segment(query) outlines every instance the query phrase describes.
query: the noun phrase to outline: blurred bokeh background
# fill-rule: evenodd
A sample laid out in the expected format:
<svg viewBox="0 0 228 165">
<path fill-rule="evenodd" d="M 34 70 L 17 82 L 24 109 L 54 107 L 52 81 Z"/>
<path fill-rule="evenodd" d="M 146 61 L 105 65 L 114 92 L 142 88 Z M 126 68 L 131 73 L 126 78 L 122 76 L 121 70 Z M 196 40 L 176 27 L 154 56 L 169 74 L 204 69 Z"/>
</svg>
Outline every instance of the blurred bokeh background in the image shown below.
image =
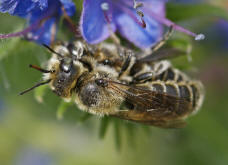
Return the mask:
<svg viewBox="0 0 228 165">
<path fill-rule="evenodd" d="M 82 165 L 97 164 L 102 165 L 108 164 L 112 165 L 157 164 L 167 165 L 188 164 L 203 165 L 205 164 L 228 165 L 228 57 L 228 0 L 208 0 L 194 1 L 172 0 L 167 5 L 167 17 L 186 28 L 198 33 L 204 33 L 207 38 L 203 41 L 195 41 L 190 37 L 176 31 L 170 40 L 182 40 L 192 46 L 191 63 L 186 56 L 171 60 L 176 67 L 180 68 L 197 79 L 201 79 L 206 89 L 206 95 L 204 104 L 200 112 L 196 115 L 190 118 L 186 127 L 181 129 L 163 129 L 128 123 L 120 120 L 107 118 L 101 125 L 101 118 L 94 116 L 90 117 L 77 109 L 76 105 L 67 105 L 67 109 L 62 120 L 57 120 L 56 111 L 66 106 L 61 103 L 61 99 L 54 94 L 48 89 L 43 88 L 29 93 L 23 96 L 18 96 L 18 93 L 27 88 L 32 86 L 35 82 L 41 80 L 41 74 L 28 68 L 28 64 L 35 64 L 44 67 L 50 55 L 43 47 L 27 41 L 17 38 L 9 39 L 0 41 L 0 164 L 5 165 L 57 165 L 78 164 Z M 25 23 L 22 19 L 4 14 L 0 14 L 0 33 L 8 33 L 22 29 Z M 58 38 L 67 39 L 67 32 L 60 32 Z M 81 1 L 76 1 L 79 13 L 80 11 Z M 106 120 L 110 121 L 108 126 Z"/>
</svg>

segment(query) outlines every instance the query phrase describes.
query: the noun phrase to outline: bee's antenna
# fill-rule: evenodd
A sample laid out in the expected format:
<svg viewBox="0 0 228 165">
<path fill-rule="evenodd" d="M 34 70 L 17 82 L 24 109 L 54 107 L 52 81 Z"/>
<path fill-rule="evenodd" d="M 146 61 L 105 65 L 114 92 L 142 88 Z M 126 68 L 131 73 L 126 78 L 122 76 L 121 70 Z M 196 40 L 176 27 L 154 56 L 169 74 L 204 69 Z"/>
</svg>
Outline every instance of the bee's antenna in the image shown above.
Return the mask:
<svg viewBox="0 0 228 165">
<path fill-rule="evenodd" d="M 37 70 L 43 73 L 50 73 L 51 71 L 50 70 L 46 70 L 41 68 L 38 66 L 30 64 L 29 67 Z"/>
<path fill-rule="evenodd" d="M 52 49 L 52 48 L 45 44 L 41 44 L 51 52 L 57 55 L 58 57 L 63 58 L 63 54 L 62 56 L 60 53 L 58 53 Z"/>
<path fill-rule="evenodd" d="M 28 89 L 27 89 L 24 91 L 18 94 L 21 95 L 22 95 L 40 86 L 47 84 L 52 80 L 50 78 L 49 80 L 42 82 L 38 83 L 32 87 Z"/>
</svg>

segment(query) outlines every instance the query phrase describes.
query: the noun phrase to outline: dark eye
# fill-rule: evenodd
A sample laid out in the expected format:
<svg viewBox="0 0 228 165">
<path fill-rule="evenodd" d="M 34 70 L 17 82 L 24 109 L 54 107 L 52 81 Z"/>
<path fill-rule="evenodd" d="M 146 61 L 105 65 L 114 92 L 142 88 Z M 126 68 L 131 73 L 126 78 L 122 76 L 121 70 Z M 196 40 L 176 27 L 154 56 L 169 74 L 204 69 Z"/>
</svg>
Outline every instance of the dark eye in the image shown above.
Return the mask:
<svg viewBox="0 0 228 165">
<path fill-rule="evenodd" d="M 67 65 L 63 64 L 62 66 L 61 64 L 61 70 L 67 73 L 71 72 L 70 71 L 70 69 L 69 65 Z"/>
<path fill-rule="evenodd" d="M 63 60 L 62 60 L 60 64 L 60 68 L 63 72 L 68 73 L 70 72 L 73 65 L 73 63 L 71 59 L 70 61 L 65 59 Z"/>
<path fill-rule="evenodd" d="M 96 81 L 95 79 L 95 83 L 99 86 L 106 87 L 108 86 L 108 82 L 106 80 L 102 79 L 98 79 Z"/>
<path fill-rule="evenodd" d="M 102 62 L 104 65 L 111 65 L 112 63 L 110 60 L 106 59 Z"/>
</svg>

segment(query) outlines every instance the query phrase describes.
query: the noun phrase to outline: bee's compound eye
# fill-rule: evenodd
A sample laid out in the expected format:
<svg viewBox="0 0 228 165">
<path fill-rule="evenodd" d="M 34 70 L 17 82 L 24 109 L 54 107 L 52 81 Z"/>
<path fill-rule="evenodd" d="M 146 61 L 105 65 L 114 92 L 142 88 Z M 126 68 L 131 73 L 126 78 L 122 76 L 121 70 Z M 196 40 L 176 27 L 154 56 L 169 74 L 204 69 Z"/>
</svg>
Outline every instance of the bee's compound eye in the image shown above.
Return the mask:
<svg viewBox="0 0 228 165">
<path fill-rule="evenodd" d="M 62 70 L 65 72 L 69 72 L 70 70 L 70 69 L 69 65 L 64 65 L 66 64 L 62 65 Z"/>
<path fill-rule="evenodd" d="M 107 59 L 106 58 L 103 62 L 104 65 L 111 65 L 111 61 Z"/>
<path fill-rule="evenodd" d="M 95 83 L 99 86 L 106 87 L 108 86 L 108 82 L 106 80 L 102 79 L 98 79 L 96 81 L 95 79 Z"/>
<path fill-rule="evenodd" d="M 71 70 L 73 63 L 72 65 L 72 61 L 73 60 L 69 59 L 65 58 L 67 59 L 62 60 L 60 64 L 61 70 L 66 73 L 69 73 Z"/>
</svg>

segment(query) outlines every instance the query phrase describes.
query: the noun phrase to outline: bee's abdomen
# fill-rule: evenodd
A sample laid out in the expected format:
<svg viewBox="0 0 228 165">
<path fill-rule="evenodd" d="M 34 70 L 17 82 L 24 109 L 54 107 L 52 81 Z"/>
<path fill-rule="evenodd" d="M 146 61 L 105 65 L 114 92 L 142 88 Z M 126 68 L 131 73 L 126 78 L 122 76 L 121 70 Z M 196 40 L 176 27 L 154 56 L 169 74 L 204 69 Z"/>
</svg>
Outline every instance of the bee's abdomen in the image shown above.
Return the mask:
<svg viewBox="0 0 228 165">
<path fill-rule="evenodd" d="M 204 98 L 204 89 L 202 83 L 199 81 L 192 81 L 187 84 L 190 86 L 190 87 L 192 91 L 192 105 L 194 109 L 193 113 L 196 113 L 202 105 Z"/>
<path fill-rule="evenodd" d="M 192 81 L 188 82 L 184 81 L 180 82 L 170 81 L 165 82 L 163 81 L 155 81 L 150 83 L 153 91 L 155 91 L 159 93 L 163 93 L 163 95 L 162 99 L 163 105 L 167 105 L 168 108 L 173 112 L 175 111 L 176 114 L 181 115 L 195 113 L 200 107 L 202 103 L 204 95 L 203 94 L 203 88 L 201 83 L 197 81 Z"/>
<path fill-rule="evenodd" d="M 186 81 L 188 79 L 186 75 L 180 71 L 171 67 L 169 68 L 160 74 L 155 77 L 154 80 L 169 81 L 173 81 L 177 82 Z"/>
</svg>

